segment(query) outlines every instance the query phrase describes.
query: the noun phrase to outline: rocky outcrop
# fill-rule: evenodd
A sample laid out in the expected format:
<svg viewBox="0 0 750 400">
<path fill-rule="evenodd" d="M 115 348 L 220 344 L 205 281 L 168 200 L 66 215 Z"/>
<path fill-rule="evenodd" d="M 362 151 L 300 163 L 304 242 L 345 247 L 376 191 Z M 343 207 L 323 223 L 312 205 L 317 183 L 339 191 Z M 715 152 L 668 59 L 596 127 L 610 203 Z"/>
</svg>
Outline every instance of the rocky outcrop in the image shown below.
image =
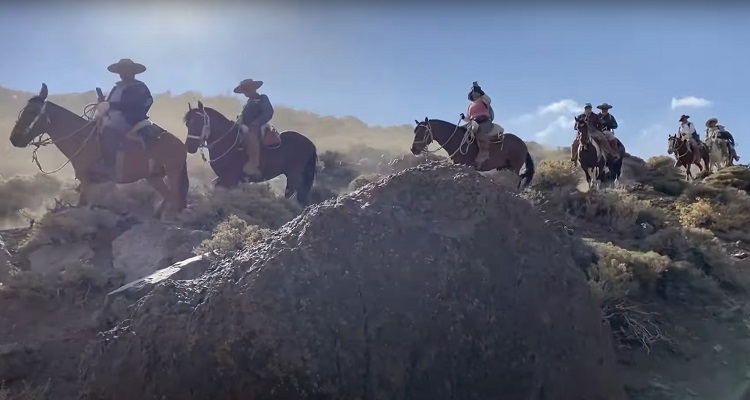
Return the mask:
<svg viewBox="0 0 750 400">
<path fill-rule="evenodd" d="M 124 273 L 126 282 L 131 282 L 150 275 L 156 271 L 193 256 L 193 249 L 204 240 L 211 236 L 210 232 L 188 229 L 166 225 L 158 221 L 149 220 L 133 227 L 116 238 L 112 243 L 112 249 L 113 265 L 115 269 Z"/>
<path fill-rule="evenodd" d="M 81 366 L 82 397 L 86 399 L 286 399 L 540 399 L 621 400 L 626 398 L 615 369 L 609 333 L 573 256 L 571 238 L 549 228 L 527 202 L 505 191 L 469 168 L 431 162 L 392 176 L 347 195 L 311 207 L 266 240 L 219 263 L 214 270 L 192 281 L 166 281 L 140 300 L 129 318 L 89 348 Z"/>
<path fill-rule="evenodd" d="M 4 282 L 9 278 L 11 274 L 17 272 L 17 268 L 12 264 L 12 257 L 7 248 L 4 239 L 0 236 L 0 285 Z"/>
<path fill-rule="evenodd" d="M 157 285 L 168 280 L 191 280 L 197 278 L 207 271 L 211 262 L 203 256 L 195 256 L 176 263 L 166 268 L 157 271 L 150 275 L 127 284 L 107 294 L 105 298 L 103 309 L 96 315 L 96 319 L 101 329 L 106 330 L 110 329 L 116 324 L 129 317 L 132 305 L 151 291 Z"/>
</svg>

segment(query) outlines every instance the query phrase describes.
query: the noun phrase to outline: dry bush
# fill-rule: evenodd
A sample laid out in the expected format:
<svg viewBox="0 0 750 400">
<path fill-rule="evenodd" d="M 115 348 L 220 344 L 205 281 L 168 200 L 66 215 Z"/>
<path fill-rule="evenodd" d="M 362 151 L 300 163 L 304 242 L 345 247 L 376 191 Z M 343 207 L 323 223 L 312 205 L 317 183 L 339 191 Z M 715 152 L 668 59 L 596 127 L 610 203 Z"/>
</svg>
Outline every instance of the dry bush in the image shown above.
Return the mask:
<svg viewBox="0 0 750 400">
<path fill-rule="evenodd" d="M 370 174 L 366 174 L 360 175 L 355 178 L 349 183 L 348 187 L 349 191 L 354 191 L 366 185 L 377 181 L 381 179 L 383 175 L 372 173 Z"/>
<path fill-rule="evenodd" d="M 723 287 L 746 291 L 750 290 L 750 272 L 744 262 L 736 260 L 727 253 L 719 239 L 710 230 L 691 228 L 683 229 L 671 227 L 656 232 L 644 240 L 643 247 L 668 257 L 674 261 L 683 261 L 688 263 L 691 268 L 711 278 Z M 702 278 L 698 275 L 693 274 L 693 280 Z M 698 284 L 706 286 L 699 282 Z"/>
<path fill-rule="evenodd" d="M 115 270 L 99 268 L 89 263 L 84 262 L 66 267 L 60 274 L 45 274 L 33 271 L 21 271 L 10 276 L 6 283 L 0 287 L 0 294 L 7 297 L 34 299 L 46 301 L 68 299 L 77 304 L 84 304 L 92 293 L 106 292 L 125 283 L 123 273 Z"/>
<path fill-rule="evenodd" d="M 639 182 L 649 185 L 657 191 L 672 196 L 679 196 L 685 189 L 688 185 L 678 170 L 674 165 L 674 159 L 666 156 L 653 157 L 646 161 L 647 170 Z"/>
<path fill-rule="evenodd" d="M 51 389 L 51 383 L 49 380 L 45 385 L 39 386 L 32 386 L 24 382 L 23 384 L 23 388 L 17 391 L 12 391 L 5 386 L 1 381 L 0 384 L 0 400 L 51 400 L 52 398 L 50 393 Z"/>
<path fill-rule="evenodd" d="M 86 207 L 71 207 L 67 205 L 59 204 L 54 209 L 50 209 L 39 221 L 35 223 L 27 238 L 20 244 L 19 252 L 26 253 L 46 244 L 71 243 L 92 239 L 98 235 L 115 229 L 121 221 L 121 216 L 105 209 Z"/>
<path fill-rule="evenodd" d="M 682 199 L 675 204 L 679 217 L 680 224 L 685 227 L 696 228 L 707 228 L 723 239 L 750 242 L 750 198 L 746 192 L 731 188 L 727 188 L 720 191 L 711 193 L 712 199 L 702 197 Z M 704 192 L 711 190 L 704 188 Z"/>
<path fill-rule="evenodd" d="M 18 219 L 20 211 L 24 209 L 33 210 L 43 207 L 44 203 L 60 191 L 62 187 L 62 182 L 52 177 L 45 175 L 38 174 L 33 176 L 15 176 L 5 180 L 0 180 L 0 220 L 4 220 L 9 219 L 14 220 Z"/>
<path fill-rule="evenodd" d="M 241 250 L 266 237 L 271 233 L 271 230 L 259 227 L 255 225 L 250 225 L 245 221 L 234 215 L 231 216 L 216 226 L 210 238 L 203 241 L 193 252 L 198 255 L 208 253 L 213 256 L 223 256 L 229 252 Z"/>
<path fill-rule="evenodd" d="M 586 193 L 576 192 L 561 198 L 562 202 L 559 206 L 572 217 L 579 218 L 609 227 L 611 231 L 626 233 L 632 231 L 640 223 L 648 223 L 658 228 L 664 225 L 665 215 L 663 211 L 652 206 L 649 200 L 640 200 L 635 196 L 619 190 L 607 190 Z"/>
<path fill-rule="evenodd" d="M 644 252 L 626 250 L 610 243 L 589 242 L 598 258 L 595 265 L 589 269 L 589 284 L 595 297 L 601 305 L 605 320 L 610 324 L 615 338 L 623 346 L 639 345 L 649 353 L 652 345 L 661 341 L 669 341 L 657 324 L 655 313 L 646 311 L 646 308 L 638 305 L 638 300 L 651 297 L 656 291 L 661 274 L 673 264 L 669 258 L 652 251 Z"/>
<path fill-rule="evenodd" d="M 557 188 L 576 187 L 580 180 L 580 176 L 575 165 L 568 161 L 558 161 L 542 160 L 537 166 L 535 175 L 531 185 L 532 188 L 538 190 L 550 190 Z"/>
<path fill-rule="evenodd" d="M 192 229 L 207 230 L 212 230 L 221 222 L 234 215 L 250 224 L 265 228 L 278 228 L 301 212 L 301 206 L 294 200 L 285 198 L 274 193 L 270 185 L 266 183 L 242 185 L 236 188 L 228 189 L 218 187 L 201 190 L 196 189 L 191 192 L 189 202 L 191 209 L 187 210 L 180 218 L 182 224 Z"/>
</svg>

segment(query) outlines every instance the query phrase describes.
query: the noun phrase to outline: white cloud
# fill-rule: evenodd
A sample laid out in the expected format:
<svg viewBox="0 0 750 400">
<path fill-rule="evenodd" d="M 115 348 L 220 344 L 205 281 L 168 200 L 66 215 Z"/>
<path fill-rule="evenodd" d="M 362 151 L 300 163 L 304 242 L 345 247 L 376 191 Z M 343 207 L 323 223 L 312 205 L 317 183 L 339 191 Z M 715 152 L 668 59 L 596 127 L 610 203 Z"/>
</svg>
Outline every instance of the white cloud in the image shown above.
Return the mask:
<svg viewBox="0 0 750 400">
<path fill-rule="evenodd" d="M 548 123 L 546 127 L 541 130 L 536 132 L 534 136 L 538 139 L 543 142 L 547 142 L 551 139 L 560 139 L 566 127 L 571 128 L 572 126 L 571 117 L 567 115 L 559 115 L 556 119 Z M 572 138 L 569 140 L 572 142 Z M 574 135 L 571 134 L 567 136 Z M 573 131 L 569 129 L 571 132 Z"/>
<path fill-rule="evenodd" d="M 701 108 L 711 106 L 712 102 L 704 98 L 697 97 L 691 96 L 686 96 L 688 97 L 674 98 L 674 96 L 671 100 L 671 109 L 675 110 L 674 109 L 682 107 Z"/>
<path fill-rule="evenodd" d="M 539 108 L 537 113 L 540 115 L 559 114 L 564 113 L 578 113 L 583 112 L 583 106 L 579 104 L 575 101 L 571 99 L 564 99 Z"/>
</svg>

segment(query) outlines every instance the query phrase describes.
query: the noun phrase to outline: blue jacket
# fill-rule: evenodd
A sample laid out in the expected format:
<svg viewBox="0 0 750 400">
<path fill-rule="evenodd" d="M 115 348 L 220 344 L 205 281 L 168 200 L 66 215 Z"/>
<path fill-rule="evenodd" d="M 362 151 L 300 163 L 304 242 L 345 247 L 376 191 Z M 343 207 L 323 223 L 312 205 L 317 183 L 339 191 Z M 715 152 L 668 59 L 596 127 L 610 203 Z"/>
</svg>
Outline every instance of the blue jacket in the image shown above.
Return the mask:
<svg viewBox="0 0 750 400">
<path fill-rule="evenodd" d="M 129 123 L 135 124 L 148 118 L 148 113 L 153 103 L 153 98 L 149 89 L 144 82 L 136 80 L 135 81 L 126 83 L 124 87 L 115 85 L 108 95 L 107 99 L 110 103 L 110 109 L 120 111 Z M 119 96 L 119 100 L 115 102 L 110 101 L 112 95 L 117 90 L 123 90 Z"/>
<path fill-rule="evenodd" d="M 615 118 L 612 114 L 609 114 L 605 115 L 601 113 L 599 113 L 599 119 L 602 125 L 605 129 L 610 131 L 614 130 L 618 128 L 618 124 Z"/>
<path fill-rule="evenodd" d="M 248 126 L 254 126 L 259 127 L 268 122 L 272 119 L 274 112 L 273 106 L 272 106 L 268 97 L 264 94 L 257 98 L 249 98 L 241 113 L 242 117 L 242 123 Z"/>
</svg>

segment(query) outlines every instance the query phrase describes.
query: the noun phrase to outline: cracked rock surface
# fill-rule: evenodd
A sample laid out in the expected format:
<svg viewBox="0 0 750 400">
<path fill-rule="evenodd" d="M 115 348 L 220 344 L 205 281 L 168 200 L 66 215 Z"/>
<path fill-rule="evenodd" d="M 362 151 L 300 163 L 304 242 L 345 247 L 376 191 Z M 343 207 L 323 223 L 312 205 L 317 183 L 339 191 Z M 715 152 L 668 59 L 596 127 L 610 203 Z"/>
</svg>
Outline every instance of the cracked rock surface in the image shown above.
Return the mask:
<svg viewBox="0 0 750 400">
<path fill-rule="evenodd" d="M 220 265 L 197 279 L 161 285 L 139 302 L 131 317 L 90 346 L 81 365 L 82 397 L 89 400 L 174 399 L 283 399 L 382 399 L 437 400 L 536 399 L 619 400 L 626 398 L 615 368 L 610 336 L 573 256 L 571 238 L 549 228 L 526 201 L 502 190 L 486 178 L 468 168 L 432 162 L 399 173 L 347 195 L 311 207 L 260 244 L 220 261 Z"/>
</svg>

